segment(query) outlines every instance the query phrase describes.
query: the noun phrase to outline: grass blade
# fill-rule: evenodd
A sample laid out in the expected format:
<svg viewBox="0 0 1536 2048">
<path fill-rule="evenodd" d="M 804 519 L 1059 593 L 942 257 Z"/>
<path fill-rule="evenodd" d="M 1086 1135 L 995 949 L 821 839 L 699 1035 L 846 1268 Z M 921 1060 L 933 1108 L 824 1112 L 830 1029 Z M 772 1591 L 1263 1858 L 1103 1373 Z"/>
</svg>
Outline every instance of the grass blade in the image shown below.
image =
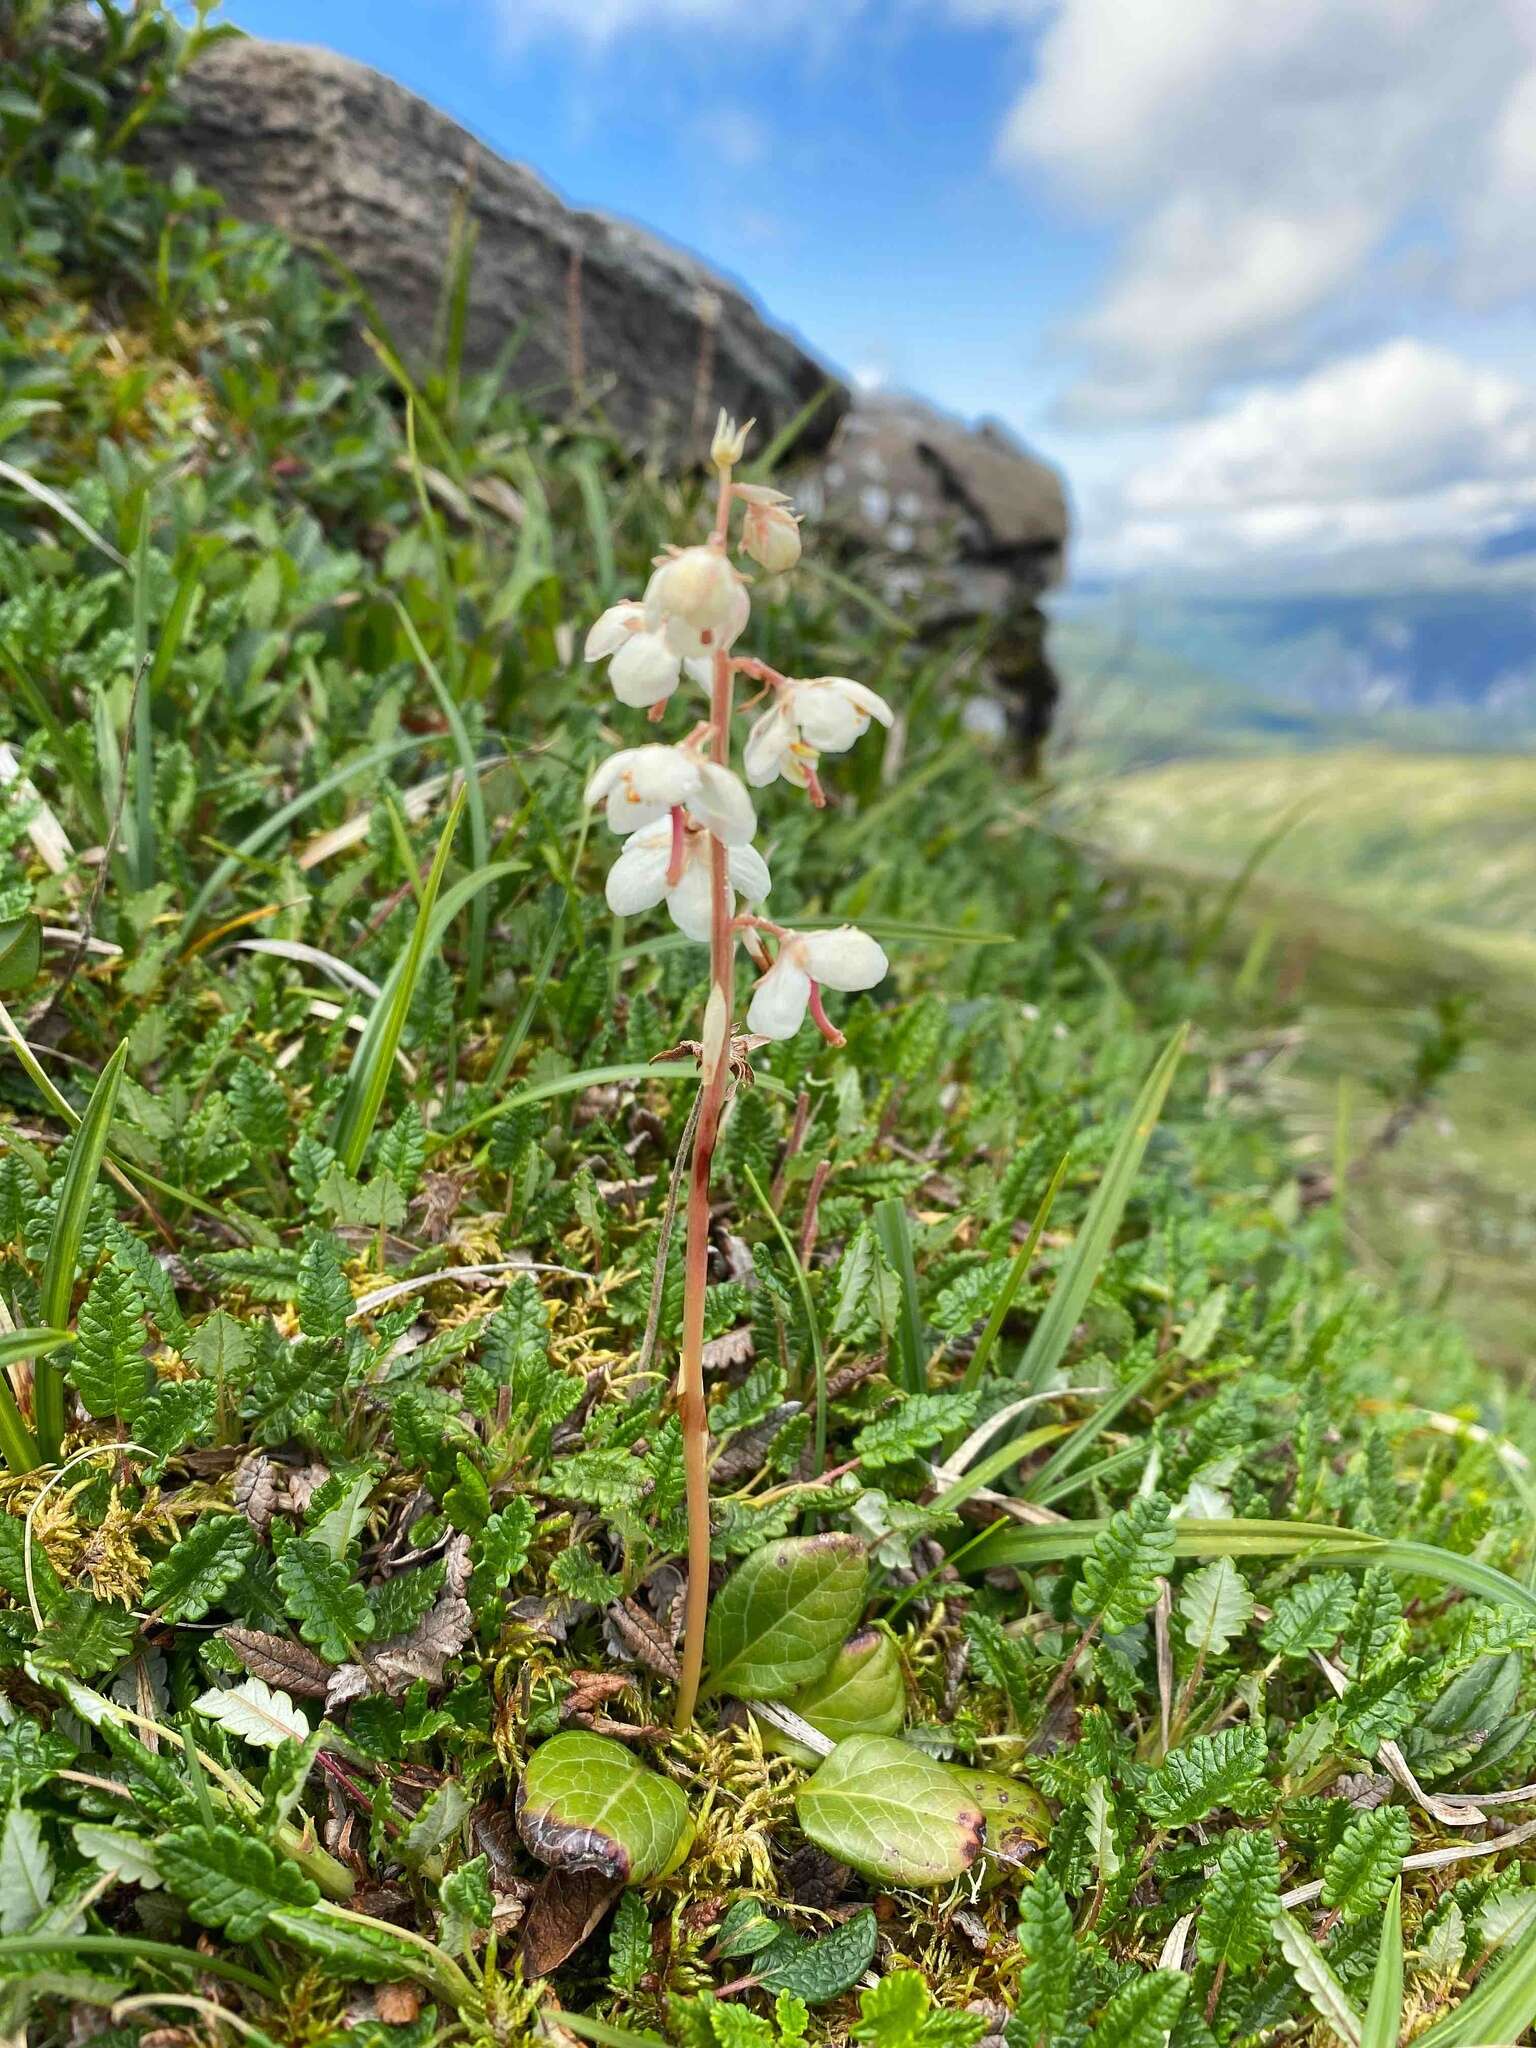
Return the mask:
<svg viewBox="0 0 1536 2048">
<path fill-rule="evenodd" d="M 1039 1502 L 1043 1491 L 1054 1487 L 1069 1474 L 1100 1435 L 1121 1412 L 1144 1394 L 1163 1370 L 1165 1360 L 1160 1356 L 1122 1385 L 1073 1431 L 1023 1490 L 1023 1498 Z"/>
<path fill-rule="evenodd" d="M 1122 1218 L 1134 1183 L 1184 1049 L 1188 1025 L 1181 1025 L 1149 1073 L 1092 1199 L 1047 1307 L 1035 1330 L 1017 1371 L 1031 1389 L 1039 1389 L 1064 1356 Z"/>
<path fill-rule="evenodd" d="M 1465 2000 L 1452 2012 L 1415 2038 L 1417 2044 L 1426 2044 L 1426 2048 L 1506 2048 L 1527 2038 L 1527 2031 L 1536 2015 L 1536 1927 L 1530 1927 L 1516 1939 L 1508 1955 L 1485 1970 Z"/>
<path fill-rule="evenodd" d="M 184 929 L 190 934 L 210 904 L 246 860 L 255 855 L 294 820 L 323 799 L 365 773 L 405 753 L 431 744 L 432 736 L 411 736 L 372 749 L 348 761 L 265 819 L 224 857 L 206 879 L 185 916 Z"/>
<path fill-rule="evenodd" d="M 35 1469 L 39 1461 L 38 1447 L 23 1418 L 9 1378 L 10 1367 L 17 1364 L 40 1359 L 70 1341 L 70 1333 L 66 1330 L 47 1328 L 29 1328 L 0 1334 L 0 1451 L 10 1472 L 19 1473 Z"/>
<path fill-rule="evenodd" d="M 1372 1987 L 1361 2035 L 1361 2048 L 1396 2048 L 1402 2028 L 1403 1964 L 1401 1937 L 1401 1878 L 1394 1883 L 1386 1905 Z"/>
<path fill-rule="evenodd" d="M 969 1390 L 979 1384 L 999 1339 L 1005 1321 L 1040 1243 L 1056 1198 L 1069 1168 L 1071 1155 L 1067 1152 L 1062 1158 L 1048 1186 L 1024 1243 L 1019 1247 L 999 1298 L 993 1309 L 961 1382 L 962 1388 Z"/>
<path fill-rule="evenodd" d="M 468 803 L 472 865 L 479 870 L 489 861 L 489 829 L 480 769 L 459 706 L 427 651 L 412 620 L 397 599 L 393 606 L 418 662 L 430 684 L 449 729 L 459 761 Z M 472 1020 L 479 1008 L 484 981 L 488 934 L 489 901 L 478 893 L 471 904 L 469 954 L 465 998 L 465 1017 Z"/>
<path fill-rule="evenodd" d="M 148 587 L 149 505 L 147 489 L 141 505 L 134 559 L 132 615 L 135 671 L 138 679 L 133 708 L 133 729 L 130 737 L 133 765 L 133 869 L 139 890 L 152 886 L 155 869 L 154 818 L 154 755 L 152 709 L 154 681 L 148 670 Z"/>
<path fill-rule="evenodd" d="M 41 1299 L 44 1324 L 54 1329 L 67 1329 L 79 1254 L 88 1208 L 100 1173 L 128 1050 L 127 1039 L 119 1044 L 97 1082 L 75 1135 L 61 1188 L 43 1269 Z M 62 1439 L 64 1416 L 64 1382 L 57 1368 L 43 1365 L 35 1377 L 34 1406 L 38 1451 L 45 1462 L 56 1460 Z"/>
<path fill-rule="evenodd" d="M 346 1173 L 356 1176 L 376 1123 L 412 999 L 426 958 L 434 908 L 467 794 L 461 786 L 442 833 L 422 895 L 414 925 L 403 955 L 389 976 L 354 1055 L 336 1124 L 335 1148 Z"/>
<path fill-rule="evenodd" d="M 745 1176 L 788 1261 L 801 1299 L 811 1346 L 814 1383 L 814 1449 L 812 1477 L 819 1478 L 824 1470 L 827 1427 L 826 1365 L 824 1347 L 806 1272 L 783 1222 L 750 1166 L 746 1166 Z"/>
<path fill-rule="evenodd" d="M 883 1253 L 896 1274 L 900 1289 L 900 1308 L 895 1334 L 896 1344 L 897 1383 L 909 1394 L 923 1393 L 925 1383 L 926 1348 L 923 1320 L 919 1303 L 909 1219 L 900 1197 L 884 1197 L 874 1208 L 873 1222 Z"/>
<path fill-rule="evenodd" d="M 1264 1557 L 1297 1559 L 1308 1565 L 1379 1565 L 1478 1594 L 1536 1615 L 1536 1593 L 1490 1565 L 1431 1544 L 1378 1536 L 1324 1524 L 1267 1520 L 1208 1520 L 1189 1518 L 1174 1521 L 1175 1557 L 1185 1559 Z M 978 1572 L 1005 1564 L 1027 1569 L 1083 1556 L 1108 1523 L 1099 1519 L 1082 1519 L 1033 1528 L 1000 1521 L 970 1554 L 967 1567 Z"/>
</svg>

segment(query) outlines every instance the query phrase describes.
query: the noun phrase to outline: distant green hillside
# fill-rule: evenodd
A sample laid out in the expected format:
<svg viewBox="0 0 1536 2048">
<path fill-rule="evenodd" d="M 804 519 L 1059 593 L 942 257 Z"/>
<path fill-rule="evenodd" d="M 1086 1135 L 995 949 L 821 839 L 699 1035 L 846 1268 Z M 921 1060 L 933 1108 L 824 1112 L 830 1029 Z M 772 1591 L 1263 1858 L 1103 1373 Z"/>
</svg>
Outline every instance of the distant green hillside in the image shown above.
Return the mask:
<svg viewBox="0 0 1536 2048">
<path fill-rule="evenodd" d="M 1285 820 L 1290 822 L 1236 894 L 1222 947 L 1231 973 L 1291 1003 L 1293 1035 L 1264 1051 L 1265 1094 L 1285 1107 L 1301 1155 L 1322 1172 L 1333 1166 L 1341 1082 L 1349 1105 L 1347 1153 L 1358 1162 L 1386 1118 L 1377 1080 L 1406 1071 L 1434 1001 L 1455 990 L 1469 998 L 1470 1055 L 1440 1091 L 1436 1107 L 1353 1183 L 1347 1211 L 1351 1250 L 1383 1275 L 1419 1268 L 1427 1300 L 1444 1293 L 1484 1356 L 1522 1378 L 1530 1373 L 1529 1333 L 1536 1313 L 1536 1117 L 1532 1116 L 1531 1045 L 1536 1035 L 1536 758 L 1464 753 L 1415 753 L 1355 747 L 1175 760 L 1134 772 L 1069 779 L 1056 801 L 1072 832 L 1133 869 L 1165 878 L 1239 877 Z"/>
<path fill-rule="evenodd" d="M 1175 761 L 1083 787 L 1070 801 L 1079 827 L 1117 852 L 1141 862 L 1235 872 L 1269 830 L 1288 818 L 1294 822 L 1263 864 L 1269 885 L 1321 896 L 1402 924 L 1451 928 L 1480 949 L 1536 969 L 1536 757 L 1415 753 L 1353 747 L 1284 755 Z"/>
</svg>

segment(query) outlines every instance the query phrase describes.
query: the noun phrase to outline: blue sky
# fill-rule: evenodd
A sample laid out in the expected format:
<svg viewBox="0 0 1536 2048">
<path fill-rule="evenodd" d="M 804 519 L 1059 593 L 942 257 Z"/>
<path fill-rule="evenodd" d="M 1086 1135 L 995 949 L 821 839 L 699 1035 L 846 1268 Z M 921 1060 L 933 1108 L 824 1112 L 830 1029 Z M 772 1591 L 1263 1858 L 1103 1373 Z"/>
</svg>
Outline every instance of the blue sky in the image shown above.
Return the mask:
<svg viewBox="0 0 1536 2048">
<path fill-rule="evenodd" d="M 915 389 L 962 415 L 997 414 L 1065 468 L 1079 504 L 1086 564 L 1139 572 L 1192 565 L 1214 575 L 1312 552 L 1453 550 L 1536 511 L 1536 17 L 1528 0 L 1163 0 L 324 0 L 228 0 L 231 16 L 257 35 L 322 42 L 387 70 L 581 202 L 636 217 L 731 272 L 845 372 Z"/>
</svg>

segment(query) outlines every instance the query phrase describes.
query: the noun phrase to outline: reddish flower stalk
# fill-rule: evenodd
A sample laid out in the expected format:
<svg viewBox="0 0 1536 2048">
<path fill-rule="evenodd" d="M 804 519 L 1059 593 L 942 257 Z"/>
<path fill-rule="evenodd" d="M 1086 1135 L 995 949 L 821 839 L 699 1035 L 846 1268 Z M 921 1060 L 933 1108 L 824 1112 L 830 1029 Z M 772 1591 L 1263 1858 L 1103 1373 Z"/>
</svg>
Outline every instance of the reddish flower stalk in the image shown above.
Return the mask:
<svg viewBox="0 0 1536 2048">
<path fill-rule="evenodd" d="M 678 687 L 685 662 L 696 677 L 708 661 L 711 715 L 680 744 L 625 748 L 598 767 L 587 785 L 588 802 L 604 802 L 609 825 L 625 842 L 605 885 L 610 908 L 621 917 L 664 904 L 679 930 L 710 945 L 710 988 L 704 1018 L 685 1224 L 685 1282 L 677 1393 L 685 1466 L 688 1577 L 675 1726 L 691 1723 L 701 1685 L 711 1556 L 707 1413 L 703 1369 L 713 1158 L 732 1087 L 736 939 L 741 934 L 760 974 L 746 1026 L 756 1040 L 793 1038 L 808 1011 L 831 1044 L 844 1042 L 823 1008 L 822 986 L 849 993 L 872 987 L 887 971 L 883 950 L 853 926 L 807 933 L 736 910 L 763 901 L 772 887 L 767 865 L 751 843 L 758 822 L 747 787 L 729 766 L 735 676 L 751 677 L 776 696 L 776 708 L 755 725 L 743 760 L 750 781 L 760 786 L 782 778 L 823 802 L 816 766 L 822 751 L 844 752 L 875 716 L 888 723 L 891 709 L 874 692 L 848 678 L 792 679 L 732 649 L 751 612 L 745 579 L 729 558 L 732 504 L 745 505 L 742 550 L 771 575 L 792 568 L 800 553 L 798 523 L 785 497 L 767 486 L 732 482 L 747 436 L 722 414 L 711 453 L 720 479 L 715 515 L 708 541 L 662 554 L 642 600 L 624 599 L 604 612 L 586 637 L 586 657 L 610 662 L 610 681 L 619 700 L 657 720 Z"/>
</svg>

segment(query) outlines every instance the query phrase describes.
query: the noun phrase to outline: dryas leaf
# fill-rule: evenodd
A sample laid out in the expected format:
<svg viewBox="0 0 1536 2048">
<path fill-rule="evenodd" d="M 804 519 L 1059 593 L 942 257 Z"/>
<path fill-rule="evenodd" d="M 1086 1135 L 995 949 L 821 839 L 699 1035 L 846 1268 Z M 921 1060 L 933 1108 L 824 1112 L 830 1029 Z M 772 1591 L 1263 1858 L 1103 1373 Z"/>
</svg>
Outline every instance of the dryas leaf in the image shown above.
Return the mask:
<svg viewBox="0 0 1536 2048">
<path fill-rule="evenodd" d="M 785 1929 L 768 1947 L 756 1955 L 751 1972 L 766 1989 L 792 1993 L 810 2006 L 828 2002 L 849 1990 L 873 1963 L 879 1934 L 873 1911 L 866 1907 L 819 1938 L 810 1941 Z"/>
<path fill-rule="evenodd" d="M 1225 1654 L 1234 1639 L 1245 1630 L 1254 1612 L 1254 1598 L 1243 1577 L 1229 1558 L 1220 1558 L 1192 1573 L 1184 1581 L 1178 1596 L 1178 1615 L 1186 1643 L 1198 1656 L 1219 1656 Z"/>
<path fill-rule="evenodd" d="M 685 1852 L 693 1830 L 682 1789 L 640 1761 L 617 1740 L 599 1735 L 567 1730 L 550 1738 L 532 1754 L 517 1792 L 516 1809 L 519 1830 L 528 1849 L 547 1865 L 566 1870 L 595 1872 L 622 1883 L 641 1884 L 673 1868 Z"/>
<path fill-rule="evenodd" d="M 284 1739 L 304 1743 L 311 1731 L 308 1719 L 285 1692 L 274 1691 L 258 1677 L 249 1677 L 233 1688 L 217 1688 L 204 1692 L 194 1703 L 194 1711 L 219 1723 L 232 1733 L 257 1746 L 275 1749 Z"/>
<path fill-rule="evenodd" d="M 949 1883 L 969 1869 L 981 1852 L 985 1836 L 984 1815 L 958 1772 L 889 1736 L 859 1736 L 841 1742 L 796 1797 L 797 1814 L 804 1833 L 821 1848 L 877 1883 L 932 1888 Z"/>
<path fill-rule="evenodd" d="M 276 1909 L 312 1905 L 320 1896 L 318 1889 L 293 1863 L 279 1857 L 268 1844 L 223 1825 L 208 1827 L 197 1824 L 164 1836 L 155 1850 L 164 1881 L 203 1925 L 225 1929 L 233 1941 L 248 1941 L 258 1934 Z"/>
<path fill-rule="evenodd" d="M 712 1601 L 706 1634 L 707 1684 L 713 1692 L 730 1692 L 747 1699 L 782 1699 L 821 1677 L 833 1663 L 844 1640 L 860 1618 L 866 1596 L 868 1571 L 863 1544 L 850 1534 L 828 1533 L 807 1537 L 779 1539 L 755 1552 L 739 1566 Z"/>
<path fill-rule="evenodd" d="M 47 1905 L 53 1889 L 53 1858 L 45 1840 L 39 1815 L 32 1810 L 18 1804 L 12 1806 L 0 1835 L 0 1935 L 15 1934 L 28 1929 Z"/>
<path fill-rule="evenodd" d="M 72 1831 L 78 1850 L 104 1873 L 127 1883 L 136 1883 L 146 1890 L 158 1888 L 163 1882 L 153 1842 L 126 1829 L 88 1822 L 74 1824 Z"/>
</svg>

